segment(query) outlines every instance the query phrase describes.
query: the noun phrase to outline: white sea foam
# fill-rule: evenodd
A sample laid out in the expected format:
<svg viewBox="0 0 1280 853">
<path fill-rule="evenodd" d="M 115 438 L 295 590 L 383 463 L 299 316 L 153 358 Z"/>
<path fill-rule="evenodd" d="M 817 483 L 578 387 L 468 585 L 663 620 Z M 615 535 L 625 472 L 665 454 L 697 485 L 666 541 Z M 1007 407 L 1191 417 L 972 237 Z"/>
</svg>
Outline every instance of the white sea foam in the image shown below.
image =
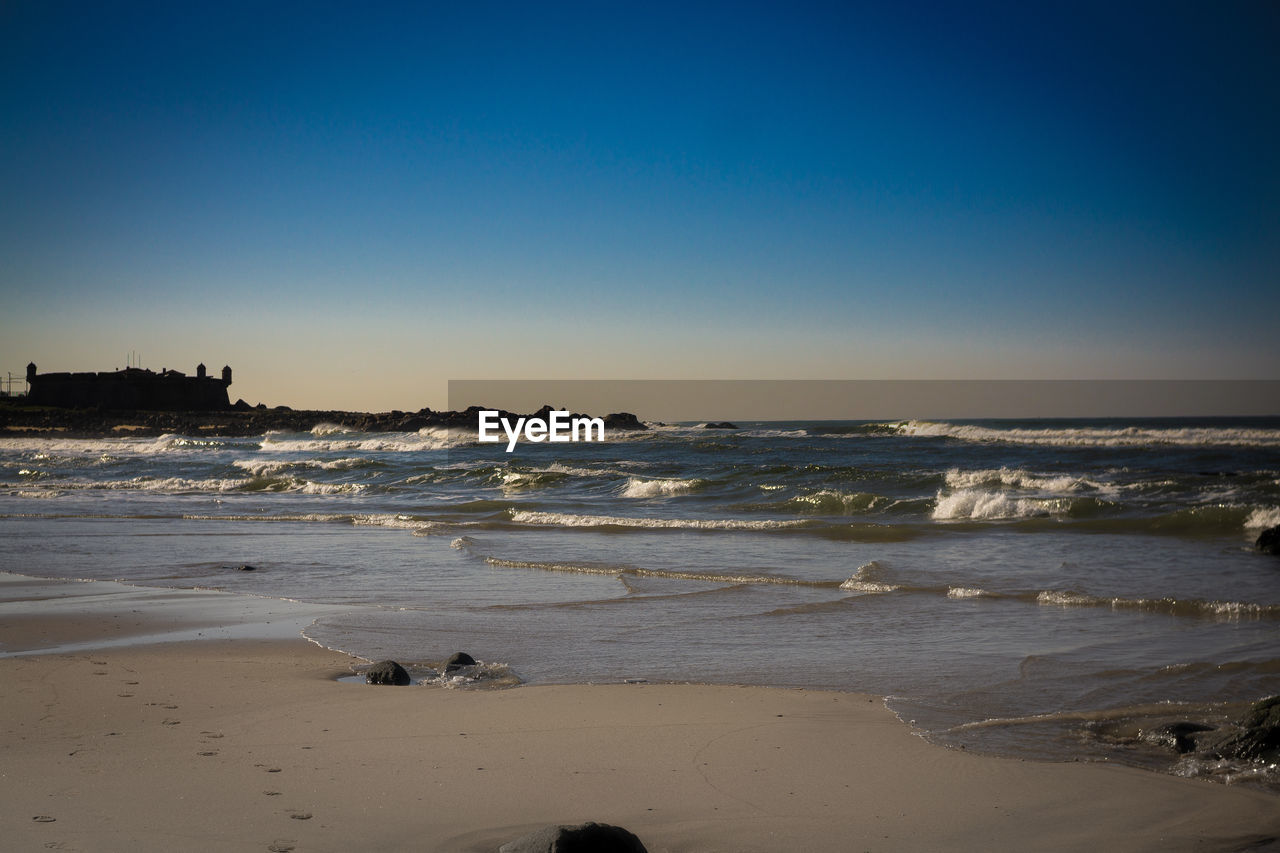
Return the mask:
<svg viewBox="0 0 1280 853">
<path fill-rule="evenodd" d="M 304 494 L 319 495 L 348 494 L 359 494 L 368 488 L 367 484 L 359 483 L 322 483 L 311 481 L 304 481 L 297 490 Z"/>
<path fill-rule="evenodd" d="M 410 530 L 415 532 L 427 530 L 437 526 L 434 522 L 419 520 L 403 514 L 368 514 L 352 516 L 351 521 L 355 526 L 368 526 Z"/>
<path fill-rule="evenodd" d="M 1116 610 L 1130 610 L 1160 612 L 1232 620 L 1280 617 L 1280 605 L 1264 605 L 1250 602 L 1187 600 L 1168 598 L 1155 599 L 1096 596 L 1065 590 L 1044 590 L 1036 595 L 1036 602 L 1041 605 L 1064 607 L 1101 607 Z"/>
<path fill-rule="evenodd" d="M 47 438 L 0 438 L 0 453 L 29 453 L 38 459 L 48 459 L 58 457 L 81 459 L 89 457 L 140 455 L 152 455 L 174 451 L 196 451 L 224 447 L 232 444 L 233 440 L 210 438 L 197 438 L 172 434 L 165 434 L 158 437 L 131 437 L 84 439 L 51 437 Z"/>
<path fill-rule="evenodd" d="M 619 493 L 621 497 L 632 498 L 648 498 L 663 497 L 687 494 L 697 489 L 702 485 L 702 481 L 698 479 L 642 479 L 633 477 L 628 480 Z"/>
<path fill-rule="evenodd" d="M 1280 525 L 1280 507 L 1258 507 L 1253 510 L 1244 522 L 1244 529 L 1249 530 L 1258 530 Z"/>
<path fill-rule="evenodd" d="M 962 489 L 949 494 L 938 493 L 932 516 L 935 520 L 957 520 L 961 519 L 990 520 L 1022 518 L 1049 515 L 1049 507 L 1046 502 L 1028 498 L 1013 497 L 1004 492 L 995 492 L 978 489 Z"/>
<path fill-rule="evenodd" d="M 1085 478 L 1068 475 L 1038 474 L 1023 470 L 1004 467 L 999 469 L 962 470 L 955 468 L 948 470 L 945 475 L 946 486 L 957 489 L 965 489 L 983 486 L 1003 486 L 1052 493 L 1071 493 L 1086 489 L 1100 490 L 1106 488 L 1104 484 Z"/>
<path fill-rule="evenodd" d="M 852 576 L 840 584 L 839 588 L 844 590 L 875 594 L 892 592 L 898 590 L 900 586 L 884 582 L 887 571 L 884 566 L 876 561 L 870 561 L 857 569 Z"/>
<path fill-rule="evenodd" d="M 241 490 L 253 482 L 250 478 L 221 478 L 195 479 L 179 477 L 153 478 L 140 477 L 125 481 L 114 481 L 98 483 L 76 483 L 67 485 L 75 488 L 98 489 L 140 490 L 167 493 L 213 492 L 229 492 Z"/>
<path fill-rule="evenodd" d="M 1023 428 L 1002 428 L 980 425 L 912 420 L 884 425 L 901 435 L 917 437 L 938 437 L 977 442 L 994 442 L 1054 446 L 1101 446 L 1112 447 L 1164 445 L 1171 446 L 1239 446 L 1280 447 L 1280 430 L 1263 428 L 1197 428 L 1094 427 L 1027 429 Z"/>
<path fill-rule="evenodd" d="M 345 494 L 357 494 L 365 491 L 369 485 L 361 483 L 322 483 L 299 478 L 258 476 L 239 478 L 201 478 L 140 476 L 127 480 L 87 481 L 61 481 L 56 484 L 59 491 L 128 491 L 170 494 L 184 494 L 246 492 L 295 492 L 314 495 Z M 18 484 L 0 484 L 0 488 L 7 486 L 15 489 Z"/>
<path fill-rule="evenodd" d="M 277 474 L 283 471 L 301 464 L 295 461 L 275 459 L 242 459 L 233 461 L 233 465 L 254 475 L 260 477 Z"/>
<path fill-rule="evenodd" d="M 501 470 L 496 473 L 496 477 L 504 488 L 525 488 L 560 481 L 566 478 L 593 479 L 631 477 L 629 473 L 621 470 L 605 468 L 588 468 L 572 466 L 559 463 L 552 463 L 544 467 L 522 470 Z"/>
<path fill-rule="evenodd" d="M 1204 778 L 1217 780 L 1228 786 L 1245 782 L 1274 782 L 1280 772 L 1280 766 L 1273 762 L 1246 763 L 1238 760 L 1212 759 L 1200 758 L 1192 755 L 1187 755 L 1178 759 L 1172 769 L 1173 775 L 1186 778 Z"/>
<path fill-rule="evenodd" d="M 589 527 L 612 526 L 663 529 L 765 530 L 801 526 L 807 523 L 803 521 L 713 519 L 644 518 L 590 515 L 533 511 L 514 511 L 511 517 L 514 522 L 522 524 L 570 527 Z"/>
<path fill-rule="evenodd" d="M 336 452 L 412 452 L 438 450 L 474 444 L 476 440 L 474 433 L 460 430 L 454 431 L 438 428 L 425 428 L 413 433 L 398 432 L 392 433 L 349 433 L 333 434 L 350 436 L 345 438 L 321 435 L 310 439 L 294 439 L 282 438 L 280 433 L 268 433 L 261 439 L 261 449 L 276 452 L 317 453 Z"/>
<path fill-rule="evenodd" d="M 990 593 L 980 588 L 952 587 L 947 590 L 947 597 L 951 598 L 962 599 L 976 598 L 989 596 Z"/>
<path fill-rule="evenodd" d="M 536 486 L 546 482 L 546 478 L 541 476 L 536 472 L 502 471 L 497 473 L 503 490 L 510 490 L 528 488 Z"/>
<path fill-rule="evenodd" d="M 233 514 L 223 515 L 201 514 L 181 514 L 181 518 L 187 520 L 243 522 L 243 521 L 276 523 L 283 522 L 354 523 L 351 515 L 327 513 L 300 513 L 298 514 L 263 515 L 249 515 Z"/>
<path fill-rule="evenodd" d="M 519 685 L 522 681 L 507 663 L 477 661 L 475 665 L 464 666 L 453 672 L 440 674 L 422 680 L 420 684 L 437 686 L 447 689 L 474 688 L 501 688 Z"/>
<path fill-rule="evenodd" d="M 334 460 L 309 459 L 299 460 L 271 459 L 240 459 L 232 461 L 233 465 L 257 476 L 270 476 L 290 469 L 307 468 L 325 470 L 347 470 L 368 466 L 370 461 L 357 457 L 348 457 Z"/>
<path fill-rule="evenodd" d="M 628 477 L 634 476 L 631 472 L 623 469 L 634 467 L 648 467 L 650 463 L 636 463 L 620 460 L 617 468 L 591 468 L 567 465 L 563 463 L 554 462 L 539 470 L 548 472 L 564 474 L 572 477 L 589 478 Z"/>
<path fill-rule="evenodd" d="M 1064 607 L 1073 606 L 1094 606 L 1100 604 L 1102 600 L 1095 597 L 1069 591 L 1051 590 L 1046 590 L 1038 593 L 1036 600 L 1038 604 Z"/>
</svg>

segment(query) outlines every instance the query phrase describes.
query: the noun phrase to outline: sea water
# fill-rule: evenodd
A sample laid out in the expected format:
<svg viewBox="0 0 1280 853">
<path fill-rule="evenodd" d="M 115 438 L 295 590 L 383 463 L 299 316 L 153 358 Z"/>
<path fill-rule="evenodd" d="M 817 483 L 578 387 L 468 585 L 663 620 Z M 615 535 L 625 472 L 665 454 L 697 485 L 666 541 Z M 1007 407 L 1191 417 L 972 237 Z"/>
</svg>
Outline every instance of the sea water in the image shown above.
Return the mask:
<svg viewBox="0 0 1280 853">
<path fill-rule="evenodd" d="M 428 662 L 462 649 L 525 682 L 666 681 L 787 686 L 882 693 L 899 715 L 937 742 L 1009 755 L 1112 760 L 1280 787 L 1277 769 L 1180 759 L 1143 741 L 1142 732 L 1183 719 L 1227 721 L 1256 699 L 1280 692 L 1280 560 L 1251 547 L 1261 529 L 1280 523 L 1280 418 L 1237 419 L 742 423 L 737 431 L 666 425 L 635 433 L 610 432 L 602 444 L 520 445 L 513 454 L 464 432 L 360 433 L 332 426 L 246 438 L 197 437 L 0 439 L 0 570 L 57 578 L 112 579 L 145 586 L 204 588 L 345 606 L 305 631 L 316 642 L 370 659 Z"/>
</svg>

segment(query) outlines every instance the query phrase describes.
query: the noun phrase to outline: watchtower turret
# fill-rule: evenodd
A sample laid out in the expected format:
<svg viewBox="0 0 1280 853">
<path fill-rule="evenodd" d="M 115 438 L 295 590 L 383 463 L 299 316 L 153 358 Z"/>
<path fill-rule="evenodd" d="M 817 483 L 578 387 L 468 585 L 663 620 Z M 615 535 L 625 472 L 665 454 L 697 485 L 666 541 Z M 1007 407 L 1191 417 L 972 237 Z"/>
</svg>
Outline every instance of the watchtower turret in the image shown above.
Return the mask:
<svg viewBox="0 0 1280 853">
<path fill-rule="evenodd" d="M 232 369 L 228 366 L 224 366 L 222 370 L 222 381 L 227 387 L 232 383 Z"/>
</svg>

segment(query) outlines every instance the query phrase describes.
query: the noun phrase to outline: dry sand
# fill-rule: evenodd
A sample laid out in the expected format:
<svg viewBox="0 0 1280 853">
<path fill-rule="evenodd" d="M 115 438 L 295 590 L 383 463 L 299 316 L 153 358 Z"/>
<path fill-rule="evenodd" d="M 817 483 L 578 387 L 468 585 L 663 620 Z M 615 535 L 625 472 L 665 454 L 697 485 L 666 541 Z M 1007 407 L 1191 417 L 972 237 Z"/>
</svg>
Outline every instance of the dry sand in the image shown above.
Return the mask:
<svg viewBox="0 0 1280 853">
<path fill-rule="evenodd" d="M 931 745 L 914 735 L 874 697 L 800 690 L 679 685 L 528 686 L 494 692 L 338 683 L 357 661 L 296 639 L 163 636 L 160 644 L 142 615 L 122 627 L 119 611 L 91 606 L 76 614 L 14 582 L 0 611 L 2 651 L 149 634 L 148 643 L 0 658 L 0 847 L 6 850 L 159 851 L 488 851 L 546 823 L 613 822 L 635 831 L 650 851 L 718 851 L 1259 850 L 1278 845 L 1280 799 L 1260 792 L 1101 764 L 1051 764 L 985 757 Z"/>
</svg>

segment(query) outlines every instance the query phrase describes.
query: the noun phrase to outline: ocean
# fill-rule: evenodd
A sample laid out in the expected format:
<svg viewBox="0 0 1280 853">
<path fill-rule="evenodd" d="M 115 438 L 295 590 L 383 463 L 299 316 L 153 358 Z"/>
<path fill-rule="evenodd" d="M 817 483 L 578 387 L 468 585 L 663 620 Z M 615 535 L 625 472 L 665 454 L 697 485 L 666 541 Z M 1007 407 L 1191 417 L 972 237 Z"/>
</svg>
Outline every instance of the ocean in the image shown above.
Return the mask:
<svg viewBox="0 0 1280 853">
<path fill-rule="evenodd" d="M 420 673 L 459 649 L 483 661 L 476 686 L 633 680 L 746 684 L 885 694 L 892 710 L 932 741 L 996 754 L 1058 760 L 1104 760 L 1280 790 L 1277 766 L 1210 761 L 1174 754 L 1149 734 L 1177 721 L 1226 722 L 1262 696 L 1280 693 L 1280 560 L 1252 548 L 1259 531 L 1280 523 L 1280 418 L 1157 419 L 739 423 L 737 431 L 688 424 L 609 434 L 601 443 L 478 445 L 472 432 L 361 433 L 322 424 L 309 432 L 238 438 L 175 436 L 100 439 L 0 438 L 0 570 L 42 577 L 115 580 L 148 587 L 211 588 L 239 594 L 345 605 L 340 615 L 319 619 L 305 634 L 322 645 L 371 659 L 394 658 Z"/>
</svg>

